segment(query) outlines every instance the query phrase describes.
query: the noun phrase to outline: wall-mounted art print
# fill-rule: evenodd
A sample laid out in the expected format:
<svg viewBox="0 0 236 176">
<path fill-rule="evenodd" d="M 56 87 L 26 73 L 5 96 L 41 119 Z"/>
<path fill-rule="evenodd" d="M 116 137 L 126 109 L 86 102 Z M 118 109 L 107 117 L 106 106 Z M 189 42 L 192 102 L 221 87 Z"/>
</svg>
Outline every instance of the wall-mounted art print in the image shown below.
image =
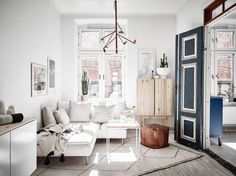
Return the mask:
<svg viewBox="0 0 236 176">
<path fill-rule="evenodd" d="M 46 66 L 41 65 L 33 63 L 31 63 L 31 95 L 32 97 L 41 95 L 45 95 L 47 92 L 47 71 Z"/>
<path fill-rule="evenodd" d="M 152 77 L 153 72 L 154 74 L 155 64 L 155 49 L 150 49 L 151 48 L 147 49 L 138 49 L 138 76 L 141 77 Z"/>
<path fill-rule="evenodd" d="M 55 68 L 56 70 L 56 65 L 55 60 L 50 57 L 49 56 L 47 60 L 48 64 L 48 86 L 49 90 L 55 90 L 56 88 L 56 72 Z"/>
</svg>

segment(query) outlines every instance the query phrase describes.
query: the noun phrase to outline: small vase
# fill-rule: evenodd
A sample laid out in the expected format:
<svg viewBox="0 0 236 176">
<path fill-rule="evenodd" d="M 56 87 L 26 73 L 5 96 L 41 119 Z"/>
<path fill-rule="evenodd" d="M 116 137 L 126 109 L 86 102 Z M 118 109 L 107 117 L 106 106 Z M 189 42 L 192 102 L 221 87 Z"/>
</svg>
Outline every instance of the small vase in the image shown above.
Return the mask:
<svg viewBox="0 0 236 176">
<path fill-rule="evenodd" d="M 166 79 L 167 76 L 170 72 L 170 68 L 158 68 L 156 69 L 158 76 L 159 74 L 162 79 Z"/>
<path fill-rule="evenodd" d="M 87 95 L 81 95 L 81 99 L 82 103 L 83 101 L 87 101 L 88 99 Z"/>
</svg>

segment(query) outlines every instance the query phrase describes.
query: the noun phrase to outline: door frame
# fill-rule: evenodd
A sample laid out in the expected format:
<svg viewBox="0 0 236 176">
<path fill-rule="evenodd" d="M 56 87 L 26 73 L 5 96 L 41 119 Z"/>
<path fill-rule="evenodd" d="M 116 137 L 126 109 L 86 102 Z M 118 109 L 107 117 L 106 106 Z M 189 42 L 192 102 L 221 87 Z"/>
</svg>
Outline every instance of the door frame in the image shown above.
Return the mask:
<svg viewBox="0 0 236 176">
<path fill-rule="evenodd" d="M 210 147 L 210 106 L 211 86 L 211 81 L 207 81 L 210 80 L 211 80 L 211 51 L 210 46 L 211 48 L 211 43 L 209 39 L 210 36 L 211 38 L 210 31 L 211 26 L 218 22 L 219 20 L 223 18 L 227 15 L 231 13 L 232 11 L 236 10 L 236 7 L 234 7 L 232 8 L 220 16 L 204 26 L 204 59 L 204 85 L 203 104 L 204 102 L 203 111 L 203 149 L 209 149 Z"/>
</svg>

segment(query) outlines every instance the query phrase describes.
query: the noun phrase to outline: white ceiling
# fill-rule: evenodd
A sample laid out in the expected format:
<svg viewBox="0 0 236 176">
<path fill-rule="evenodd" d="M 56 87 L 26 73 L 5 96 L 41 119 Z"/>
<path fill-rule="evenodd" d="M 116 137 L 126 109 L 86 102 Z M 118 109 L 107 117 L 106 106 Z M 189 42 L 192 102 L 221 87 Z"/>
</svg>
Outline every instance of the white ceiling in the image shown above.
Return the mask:
<svg viewBox="0 0 236 176">
<path fill-rule="evenodd" d="M 176 13 L 188 0 L 117 0 L 118 4 L 118 11 L 119 15 L 137 15 L 164 14 L 162 15 L 171 14 L 176 14 Z M 114 13 L 113 4 L 114 0 L 51 0 L 52 4 L 63 14 L 112 14 Z"/>
</svg>

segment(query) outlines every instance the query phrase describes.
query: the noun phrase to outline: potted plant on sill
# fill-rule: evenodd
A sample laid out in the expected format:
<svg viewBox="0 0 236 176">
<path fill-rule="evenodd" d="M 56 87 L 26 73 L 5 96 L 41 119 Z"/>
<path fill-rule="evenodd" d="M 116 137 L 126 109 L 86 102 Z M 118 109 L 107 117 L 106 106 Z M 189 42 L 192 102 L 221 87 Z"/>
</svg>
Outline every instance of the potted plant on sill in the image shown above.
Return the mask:
<svg viewBox="0 0 236 176">
<path fill-rule="evenodd" d="M 164 57 L 160 59 L 160 68 L 157 68 L 157 74 L 160 75 L 161 78 L 166 79 L 166 77 L 170 72 L 170 68 L 168 68 L 168 64 L 167 57 L 164 52 L 163 56 Z"/>
<path fill-rule="evenodd" d="M 87 98 L 88 93 L 89 79 L 86 71 L 83 71 L 81 82 L 82 88 L 81 86 L 82 92 L 81 101 L 85 101 Z"/>
</svg>

